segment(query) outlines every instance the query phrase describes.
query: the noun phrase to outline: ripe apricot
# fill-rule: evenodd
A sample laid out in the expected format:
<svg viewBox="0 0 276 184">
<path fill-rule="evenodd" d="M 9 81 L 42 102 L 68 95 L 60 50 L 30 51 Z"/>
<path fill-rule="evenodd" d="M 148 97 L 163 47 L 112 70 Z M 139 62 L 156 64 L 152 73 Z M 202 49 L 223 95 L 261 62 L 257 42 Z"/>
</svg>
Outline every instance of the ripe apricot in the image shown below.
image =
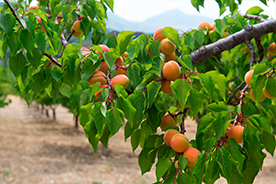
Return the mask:
<svg viewBox="0 0 276 184">
<path fill-rule="evenodd" d="M 99 45 L 101 49 L 100 54 L 100 58 L 104 59 L 103 58 L 102 52 L 104 52 L 102 51 L 107 52 L 111 50 L 107 47 L 109 46 L 103 45 Z"/>
<path fill-rule="evenodd" d="M 129 55 L 127 51 L 125 51 L 123 55 L 123 57 L 129 57 Z"/>
<path fill-rule="evenodd" d="M 73 24 L 71 28 L 71 32 L 73 32 L 74 30 L 73 36 L 77 37 L 81 36 L 83 32 L 82 31 L 80 28 L 80 26 L 81 20 L 76 20 Z"/>
<path fill-rule="evenodd" d="M 170 145 L 170 141 L 173 136 L 177 134 L 180 134 L 179 131 L 178 131 L 174 129 L 168 129 L 165 133 L 163 138 L 165 142 L 169 147 Z"/>
<path fill-rule="evenodd" d="M 176 47 L 174 43 L 167 38 L 164 38 L 161 42 L 161 48 L 160 46 L 161 51 L 165 54 L 171 54 L 175 51 Z"/>
<path fill-rule="evenodd" d="M 39 9 L 39 6 L 30 6 L 28 9 L 28 11 L 31 10 Z"/>
<path fill-rule="evenodd" d="M 256 101 L 255 95 L 254 94 L 252 88 L 250 90 L 250 95 L 253 101 Z M 263 94 L 260 99 L 259 102 L 261 102 L 265 100 L 266 96 Z"/>
<path fill-rule="evenodd" d="M 112 86 L 116 84 L 120 84 L 121 85 L 125 88 L 129 85 L 129 79 L 126 75 L 120 74 L 121 75 L 117 75 L 111 79 L 111 84 L 110 82 L 111 86 Z"/>
<path fill-rule="evenodd" d="M 270 99 L 276 98 L 272 95 L 265 89 L 264 94 L 264 96 Z"/>
<path fill-rule="evenodd" d="M 245 82 L 250 86 L 251 86 L 251 83 L 252 79 L 251 78 L 254 72 L 254 70 L 251 70 L 247 72 L 244 77 Z"/>
<path fill-rule="evenodd" d="M 57 19 L 58 23 L 61 23 L 63 18 L 62 12 L 59 12 L 58 16 L 57 14 Z"/>
<path fill-rule="evenodd" d="M 99 90 L 95 93 L 96 100 L 97 99 L 101 96 L 102 92 L 103 89 L 101 89 Z"/>
<path fill-rule="evenodd" d="M 102 62 L 99 68 L 99 71 L 103 71 L 101 72 L 106 73 L 108 69 L 108 67 L 105 61 L 102 61 Z"/>
<path fill-rule="evenodd" d="M 189 148 L 183 153 L 183 157 L 188 159 L 188 164 L 186 164 L 190 167 L 194 167 L 196 164 L 198 160 L 198 156 L 201 154 L 200 151 L 195 148 L 189 147 L 191 148 Z"/>
<path fill-rule="evenodd" d="M 178 123 L 178 117 L 176 116 L 171 116 L 174 115 L 173 113 L 169 114 L 170 113 L 166 113 L 161 119 L 161 122 L 160 127 L 162 130 L 166 127 L 170 126 L 171 125 L 177 125 Z"/>
<path fill-rule="evenodd" d="M 174 51 L 172 54 L 164 54 L 165 56 L 165 62 L 167 62 L 171 60 L 175 60 L 176 59 L 176 55 Z"/>
<path fill-rule="evenodd" d="M 92 85 L 98 82 L 102 83 L 100 84 L 102 85 L 106 84 L 107 80 L 106 79 L 106 75 L 101 71 L 95 71 L 90 77 L 88 80 L 89 85 Z"/>
<path fill-rule="evenodd" d="M 121 67 L 117 67 L 116 71 L 116 75 L 124 74 L 125 76 L 127 73 L 127 67 L 125 66 L 119 66 Z"/>
<path fill-rule="evenodd" d="M 216 23 L 213 23 L 211 27 L 211 30 L 214 30 L 216 26 Z"/>
<path fill-rule="evenodd" d="M 161 81 L 161 90 L 166 94 L 171 95 L 172 93 L 172 89 L 170 85 L 171 83 L 171 81 L 164 79 Z"/>
<path fill-rule="evenodd" d="M 275 42 L 274 42 L 270 44 L 268 48 L 268 52 L 272 55 L 276 55 L 276 46 Z"/>
<path fill-rule="evenodd" d="M 37 21 L 40 25 L 41 23 L 41 25 L 40 29 L 44 32 L 47 33 L 47 32 L 43 25 L 42 24 L 42 19 L 40 17 L 36 16 Z"/>
<path fill-rule="evenodd" d="M 244 127 L 240 125 L 235 125 L 237 126 L 232 126 L 234 127 L 230 128 L 228 135 L 229 138 L 233 138 L 235 139 L 237 143 L 241 143 L 243 142 L 242 137 L 243 132 L 244 128 Z"/>
<path fill-rule="evenodd" d="M 172 81 L 176 80 L 180 75 L 181 69 L 180 71 L 180 67 L 177 62 L 173 61 L 168 61 L 170 62 L 166 62 L 163 67 L 162 71 L 165 78 Z"/>
<path fill-rule="evenodd" d="M 161 27 L 159 28 L 157 28 L 154 33 L 154 38 L 156 41 L 159 40 L 164 40 L 162 39 L 166 38 L 161 32 L 161 30 L 164 28 Z"/>
<path fill-rule="evenodd" d="M 124 64 L 124 60 L 122 56 L 118 57 L 120 58 L 117 58 L 114 64 L 117 65 L 118 63 L 119 66 L 123 66 Z"/>
<path fill-rule="evenodd" d="M 211 24 L 205 21 L 204 21 L 200 23 L 198 27 L 203 30 L 210 31 L 212 30 L 212 26 L 210 25 Z"/>
<path fill-rule="evenodd" d="M 171 138 L 170 143 L 170 145 L 174 151 L 181 153 L 185 151 L 189 148 L 189 142 L 186 136 L 182 134 L 178 133 L 180 134 L 176 134 Z"/>
</svg>

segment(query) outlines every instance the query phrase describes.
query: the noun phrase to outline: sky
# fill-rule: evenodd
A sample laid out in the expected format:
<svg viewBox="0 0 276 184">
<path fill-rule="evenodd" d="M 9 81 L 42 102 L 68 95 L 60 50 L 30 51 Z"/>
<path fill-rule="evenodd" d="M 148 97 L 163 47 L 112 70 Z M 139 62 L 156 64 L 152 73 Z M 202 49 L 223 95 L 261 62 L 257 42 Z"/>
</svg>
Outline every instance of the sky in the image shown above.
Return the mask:
<svg viewBox="0 0 276 184">
<path fill-rule="evenodd" d="M 114 0 L 114 13 L 120 17 L 130 21 L 142 22 L 147 19 L 162 13 L 169 10 L 178 9 L 187 14 L 194 15 L 200 15 L 215 19 L 219 18 L 219 8 L 217 3 L 213 0 L 205 0 L 205 7 L 200 9 L 200 13 L 193 7 L 190 0 Z M 275 11 L 276 7 L 274 2 L 271 0 L 268 3 L 268 7 L 266 6 L 258 0 L 243 0 L 241 7 L 241 13 L 245 13 L 249 8 L 255 6 L 259 6 L 265 10 L 268 14 L 275 18 Z M 229 11 L 227 11 L 224 15 L 229 14 Z"/>
<path fill-rule="evenodd" d="M 217 3 L 213 0 L 205 0 L 204 8 L 201 7 L 199 12 L 193 7 L 190 0 L 114 0 L 114 13 L 125 20 L 137 22 L 142 22 L 149 18 L 163 13 L 170 10 L 178 9 L 187 14 L 192 15 L 200 15 L 214 19 L 220 18 L 219 13 L 219 8 Z M 251 7 L 256 6 L 260 6 L 267 14 L 275 19 L 276 17 L 276 4 L 271 0 L 268 2 L 268 6 L 265 5 L 258 0 L 243 0 L 242 5 L 240 5 L 240 12 L 244 14 Z M 229 11 L 226 11 L 223 15 L 229 14 Z M 36 4 L 36 1 L 33 1 L 31 5 Z"/>
</svg>

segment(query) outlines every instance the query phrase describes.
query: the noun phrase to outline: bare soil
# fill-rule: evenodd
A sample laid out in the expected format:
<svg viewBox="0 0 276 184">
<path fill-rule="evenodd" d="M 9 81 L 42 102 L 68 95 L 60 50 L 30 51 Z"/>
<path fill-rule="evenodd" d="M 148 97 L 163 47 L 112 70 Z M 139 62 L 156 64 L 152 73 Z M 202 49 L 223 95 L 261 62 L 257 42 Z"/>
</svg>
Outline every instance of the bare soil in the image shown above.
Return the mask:
<svg viewBox="0 0 276 184">
<path fill-rule="evenodd" d="M 148 184 L 156 181 L 154 168 L 148 173 L 142 176 L 138 164 L 138 156 L 141 149 L 137 149 L 133 154 L 131 147 L 130 140 L 124 141 L 124 136 L 123 129 L 110 139 L 108 151 L 100 143 L 97 154 L 94 154 L 93 150 L 87 139 L 81 126 L 77 129 L 74 128 L 74 124 L 73 115 L 66 109 L 59 106 L 57 109 L 57 119 L 54 121 L 51 116 L 51 110 L 49 118 L 34 106 L 28 107 L 24 100 L 13 96 L 9 96 L 13 103 L 4 108 L 0 109 L 0 184 L 21 184 L 25 183 L 30 184 L 51 184 L 55 183 L 60 184 Z M 265 161 L 263 169 L 256 178 L 255 183 L 276 184 L 276 159 L 268 155 Z M 196 131 L 196 123 L 189 120 L 186 124 L 189 139 L 193 139 Z M 222 178 L 216 183 L 227 183 Z"/>
</svg>

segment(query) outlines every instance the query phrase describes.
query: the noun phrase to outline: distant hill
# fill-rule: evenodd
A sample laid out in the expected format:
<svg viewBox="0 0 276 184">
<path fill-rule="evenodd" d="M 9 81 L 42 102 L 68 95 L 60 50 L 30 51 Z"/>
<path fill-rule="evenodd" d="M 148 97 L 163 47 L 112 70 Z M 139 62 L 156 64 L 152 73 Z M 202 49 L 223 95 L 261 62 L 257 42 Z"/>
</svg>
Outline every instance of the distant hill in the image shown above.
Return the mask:
<svg viewBox="0 0 276 184">
<path fill-rule="evenodd" d="M 192 28 L 192 29 L 197 28 L 200 23 L 200 22 L 205 21 L 210 22 L 210 24 L 212 24 L 214 20 L 202 16 L 192 15 L 188 15 L 177 9 L 175 9 L 163 13 L 157 16 L 150 18 L 143 22 L 131 22 L 124 19 L 116 15 L 110 11 L 107 12 L 108 16 L 107 24 L 107 28 L 109 28 L 118 31 L 127 30 L 136 31 L 140 31 L 146 33 L 153 33 L 156 28 L 169 26 L 184 31 L 186 31 Z"/>
</svg>

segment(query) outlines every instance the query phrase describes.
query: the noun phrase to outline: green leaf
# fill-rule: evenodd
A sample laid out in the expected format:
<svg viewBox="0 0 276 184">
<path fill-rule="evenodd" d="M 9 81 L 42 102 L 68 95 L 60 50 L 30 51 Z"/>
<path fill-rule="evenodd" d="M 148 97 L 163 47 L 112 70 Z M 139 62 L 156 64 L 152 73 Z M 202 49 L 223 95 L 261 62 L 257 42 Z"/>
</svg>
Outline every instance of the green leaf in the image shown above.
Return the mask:
<svg viewBox="0 0 276 184">
<path fill-rule="evenodd" d="M 118 102 L 118 108 L 122 110 L 124 113 L 126 119 L 130 122 L 131 126 L 133 126 L 134 120 L 135 122 L 134 118 L 137 110 L 134 107 L 129 100 L 130 99 L 127 99 L 122 96 L 120 96 L 118 100 L 119 104 Z"/>
<path fill-rule="evenodd" d="M 69 98 L 70 98 L 71 92 L 71 87 L 65 83 L 62 83 L 60 87 L 59 88 L 59 92 L 63 95 Z"/>
<path fill-rule="evenodd" d="M 171 163 L 170 158 L 162 158 L 158 159 L 158 161 L 156 165 L 156 179 L 159 181 L 162 177 L 168 170 L 172 164 L 172 161 Z"/>
<path fill-rule="evenodd" d="M 230 160 L 229 161 L 230 153 L 225 149 L 218 149 L 218 154 L 217 161 L 223 174 L 223 175 L 227 180 L 228 181 L 230 180 L 231 176 L 232 164 Z"/>
<path fill-rule="evenodd" d="M 174 95 L 178 101 L 180 105 L 182 110 L 183 110 L 190 93 L 191 88 L 188 83 L 187 80 L 183 79 L 178 79 L 171 84 L 171 85 L 173 92 Z"/>
<path fill-rule="evenodd" d="M 114 0 L 105 0 L 105 2 L 111 10 L 113 13 L 113 8 Z"/>
<path fill-rule="evenodd" d="M 27 58 L 32 65 L 36 68 L 40 65 L 41 60 L 42 56 L 42 54 L 38 48 L 34 47 L 32 49 L 32 53 L 27 52 Z"/>
<path fill-rule="evenodd" d="M 119 110 L 115 107 L 112 108 L 114 109 L 111 109 L 107 110 L 107 122 L 109 129 L 111 133 L 111 136 L 118 132 L 120 127 L 124 124 L 123 118 Z"/>
<path fill-rule="evenodd" d="M 26 24 L 26 28 L 34 37 L 35 33 L 35 29 L 37 25 L 36 21 L 36 17 L 32 14 L 28 14 L 30 15 L 24 17 L 24 19 Z"/>
<path fill-rule="evenodd" d="M 217 71 L 210 71 L 205 74 L 207 74 L 211 76 L 214 83 L 218 88 L 220 96 L 222 97 L 225 102 L 226 98 L 226 77 L 222 74 L 221 74 Z"/>
<path fill-rule="evenodd" d="M 105 122 L 105 118 L 102 114 L 100 109 L 102 105 L 100 102 L 98 103 L 96 103 L 90 110 L 91 115 L 95 123 L 95 125 L 97 129 L 98 133 L 100 137 L 103 135 Z"/>
<path fill-rule="evenodd" d="M 134 33 L 131 31 L 123 31 L 119 33 L 117 37 L 117 44 L 118 42 L 117 46 L 120 53 L 120 55 L 124 55 L 123 54 L 125 51 L 128 44 Z"/>
<path fill-rule="evenodd" d="M 94 63 L 91 59 L 87 58 L 83 65 L 82 70 L 84 72 L 86 81 L 88 78 L 89 80 L 89 77 L 94 73 L 92 72 L 96 71 L 96 69 L 100 66 L 101 62 Z"/>
<path fill-rule="evenodd" d="M 224 103 L 226 102 L 215 102 L 210 104 L 209 104 L 205 107 L 208 109 L 214 112 L 228 111 L 226 110 L 228 110 L 228 106 Z"/>
<path fill-rule="evenodd" d="M 266 88 L 267 92 L 273 96 L 276 97 L 276 89 L 275 91 L 276 87 L 276 80 L 273 78 L 268 78 Z"/>
<path fill-rule="evenodd" d="M 190 94 L 188 98 L 188 99 L 187 103 L 190 109 L 190 110 L 192 113 L 193 118 L 197 118 L 195 117 L 197 116 L 200 109 L 204 103 L 203 97 L 201 93 L 195 89 L 191 89 Z"/>
<path fill-rule="evenodd" d="M 265 10 L 263 10 L 263 9 L 258 6 L 254 6 L 254 7 L 249 8 L 246 13 L 247 14 L 254 15 L 258 15 Z"/>
<path fill-rule="evenodd" d="M 193 71 L 193 65 L 191 59 L 189 55 L 183 55 L 180 60 L 180 57 L 178 61 L 181 63 L 179 64 L 181 64 L 191 71 Z"/>
<path fill-rule="evenodd" d="M 214 84 L 211 76 L 207 74 L 199 74 L 199 76 L 200 82 L 203 87 L 206 91 L 210 98 L 211 99 L 212 99 L 214 88 Z"/>
<path fill-rule="evenodd" d="M 260 99 L 262 96 L 264 91 L 263 87 L 266 82 L 265 80 L 267 79 L 266 76 L 260 75 L 256 75 L 258 76 L 253 76 L 253 79 L 251 83 L 253 90 L 254 95 L 256 99 L 256 105 L 260 100 Z"/>
<path fill-rule="evenodd" d="M 0 14 L 0 24 L 2 28 L 5 32 L 6 33 L 8 34 L 13 28 L 15 24 L 16 21 L 14 16 L 12 14 L 8 13 L 4 14 Z"/>
<path fill-rule="evenodd" d="M 97 136 L 97 131 L 96 127 L 94 123 L 94 121 L 89 121 L 89 122 L 85 124 L 84 129 L 85 133 L 88 138 L 88 139 L 94 150 L 94 154 L 95 152 L 96 154 L 97 150 L 99 139 Z"/>
<path fill-rule="evenodd" d="M 45 84 L 44 83 L 44 77 L 42 72 L 40 72 L 35 74 L 34 74 L 31 79 L 30 82 L 30 86 L 35 93 L 36 95 L 40 95 L 39 94 Z"/>
<path fill-rule="evenodd" d="M 229 118 L 230 117 L 229 112 L 225 111 L 221 112 L 217 115 L 217 116 L 215 120 L 213 121 L 214 129 L 216 133 L 216 140 L 219 140 L 222 135 L 224 135 L 225 132 L 230 123 L 230 121 L 227 121 Z"/>
<path fill-rule="evenodd" d="M 142 129 L 138 129 L 135 131 L 134 132 L 131 136 L 131 143 L 133 152 L 134 154 L 134 152 L 137 148 L 140 142 L 141 130 Z"/>
<path fill-rule="evenodd" d="M 179 35 L 177 31 L 171 27 L 164 27 L 161 31 L 162 34 L 169 39 L 175 44 L 177 48 L 180 48 L 180 40 Z"/>
<path fill-rule="evenodd" d="M 29 31 L 24 29 L 23 31 L 22 29 L 20 36 L 20 40 L 25 48 L 28 52 L 28 53 L 32 54 L 32 49 L 34 45 L 35 41 L 34 37 L 33 36 Z"/>
<path fill-rule="evenodd" d="M 205 165 L 207 154 L 208 153 L 202 153 L 204 154 L 200 154 L 198 157 L 198 160 L 195 167 L 193 171 L 193 174 L 196 178 L 196 182 L 197 184 L 201 184 L 203 179 L 204 174 L 206 169 L 205 170 Z"/>
<path fill-rule="evenodd" d="M 195 50 L 195 44 L 193 34 L 189 33 L 189 34 L 184 35 L 185 43 L 185 45 L 189 46 L 191 50 Z"/>
<path fill-rule="evenodd" d="M 222 38 L 223 37 L 226 27 L 227 29 L 228 23 L 228 22 L 226 18 L 225 17 L 222 19 L 217 19 L 215 20 L 216 26 L 215 30 L 216 29 L 220 34 Z"/>
<path fill-rule="evenodd" d="M 86 124 L 86 123 L 92 120 L 92 118 L 90 114 L 91 108 L 93 105 L 93 103 L 89 103 L 85 105 L 80 107 L 79 119 L 80 123 L 84 128 Z"/>
<path fill-rule="evenodd" d="M 39 30 L 37 30 L 36 33 L 37 33 L 36 35 L 35 42 L 39 48 L 40 48 L 42 52 L 45 52 L 46 44 L 46 40 L 45 33 L 43 31 Z"/>
<path fill-rule="evenodd" d="M 149 103 L 149 107 L 151 107 L 152 106 L 155 99 L 160 89 L 161 85 L 161 84 L 162 83 L 153 81 L 147 85 L 147 94 Z"/>
<path fill-rule="evenodd" d="M 144 115 L 143 113 L 144 113 L 145 106 L 144 101 L 145 103 L 145 97 L 142 91 L 137 91 L 137 92 L 132 94 L 127 98 L 129 99 L 131 103 L 137 111 L 135 115 L 135 119 L 134 117 L 135 122 L 140 122 L 142 119 Z"/>
<path fill-rule="evenodd" d="M 109 52 L 104 53 L 104 60 L 106 61 L 106 65 L 107 64 L 109 69 L 111 69 L 111 68 L 114 64 L 117 58 L 119 58 L 119 55 L 116 54 L 114 49 L 112 47 Z"/>
<path fill-rule="evenodd" d="M 9 58 L 9 66 L 14 75 L 17 77 L 21 74 L 25 66 L 25 65 L 27 62 L 22 52 L 19 53 Z"/>
<path fill-rule="evenodd" d="M 147 172 L 150 171 L 151 168 L 155 160 L 156 154 L 156 150 L 152 150 L 152 148 L 144 148 L 140 153 L 138 157 L 138 161 L 141 171 L 142 175 Z"/>
<path fill-rule="evenodd" d="M 179 161 L 180 169 L 183 170 L 185 169 L 188 163 L 188 159 L 183 157 L 182 155 L 180 156 L 179 157 Z"/>
<path fill-rule="evenodd" d="M 195 183 L 187 173 L 182 173 L 181 171 L 179 178 L 180 176 L 180 183 L 187 184 L 194 184 Z"/>
</svg>

